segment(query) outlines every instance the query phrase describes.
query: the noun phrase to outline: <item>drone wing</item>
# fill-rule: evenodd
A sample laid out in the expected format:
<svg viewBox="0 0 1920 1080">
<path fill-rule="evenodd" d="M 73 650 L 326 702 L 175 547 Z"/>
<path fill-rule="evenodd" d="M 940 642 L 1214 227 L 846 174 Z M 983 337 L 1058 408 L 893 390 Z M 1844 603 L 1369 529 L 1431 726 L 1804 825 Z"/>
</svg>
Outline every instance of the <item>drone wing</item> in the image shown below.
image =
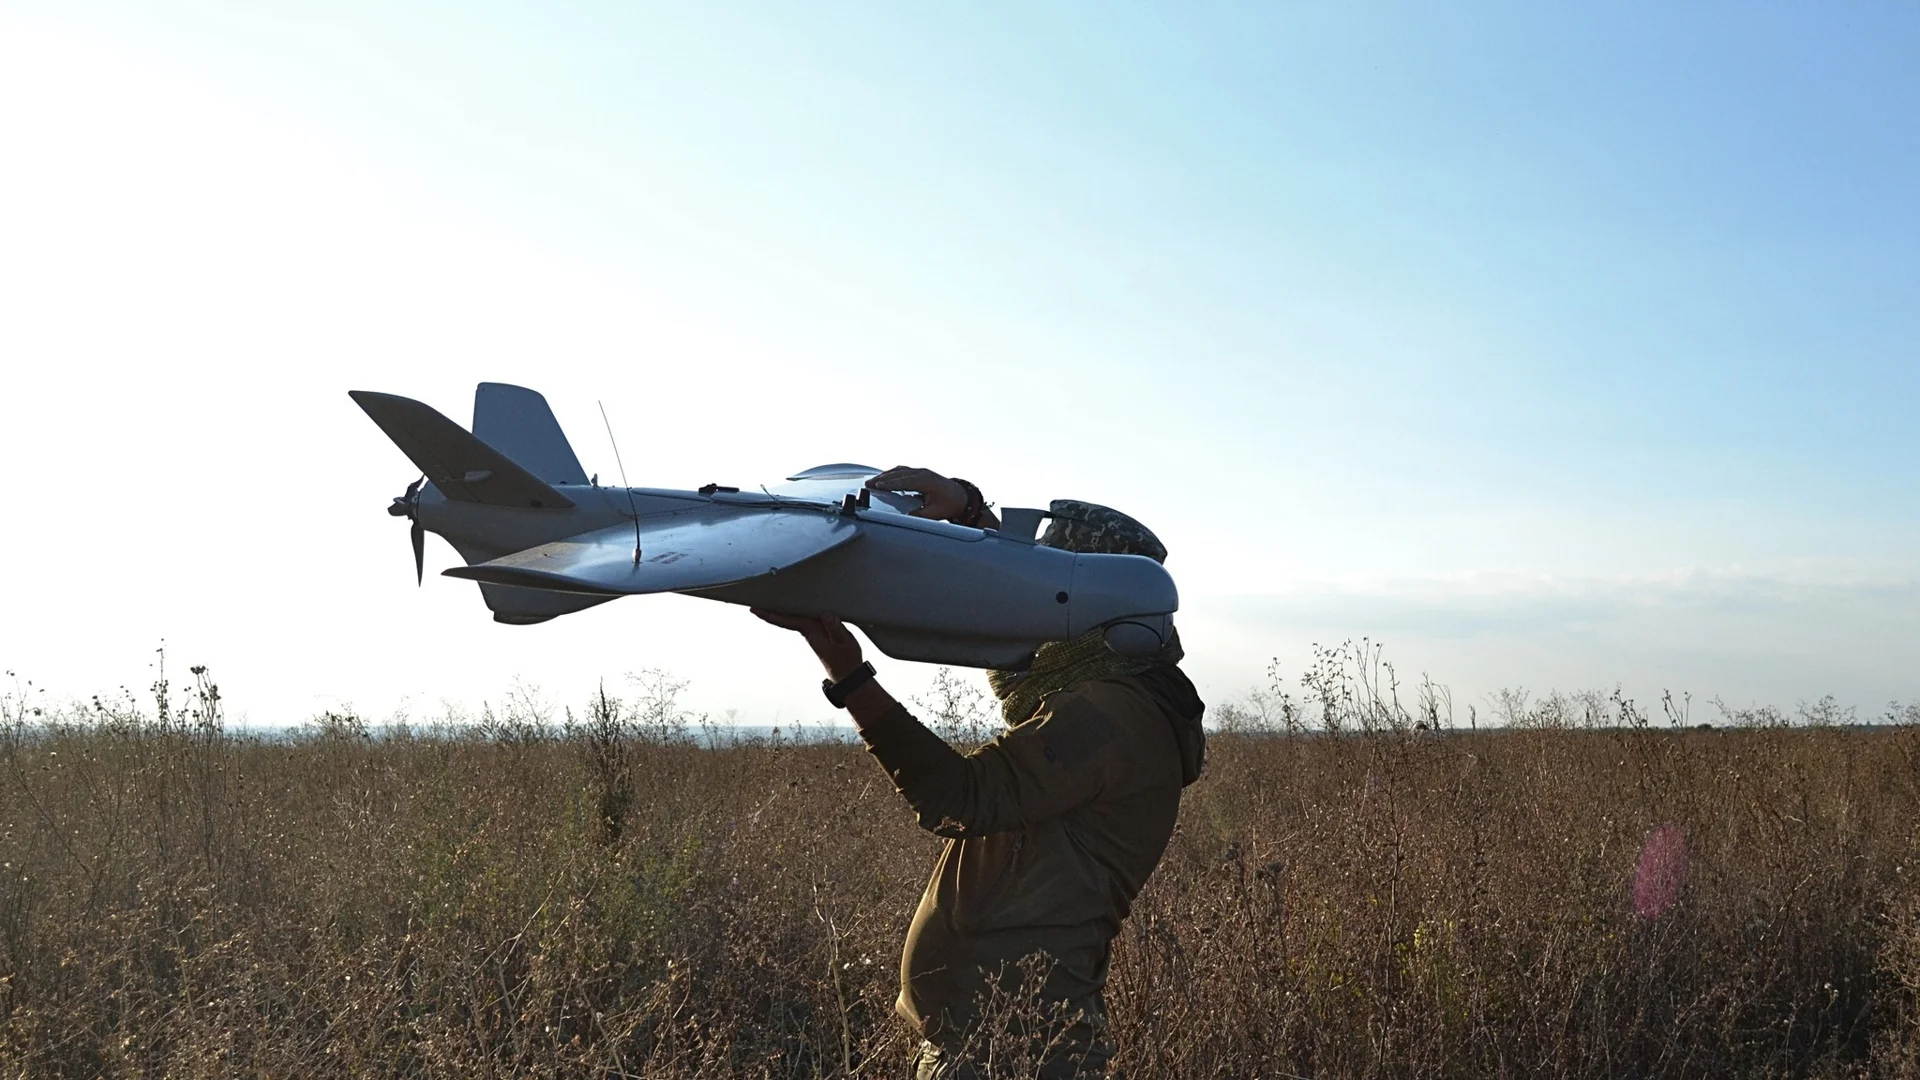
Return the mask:
<svg viewBox="0 0 1920 1080">
<path fill-rule="evenodd" d="M 853 521 L 809 510 L 769 510 L 765 508 L 719 508 L 644 517 L 639 522 L 639 561 L 635 562 L 635 528 L 630 524 L 617 525 L 527 549 L 490 561 L 443 571 L 446 576 L 496 584 L 604 596 L 651 593 L 715 587 L 785 570 L 854 539 L 860 533 Z"/>
</svg>

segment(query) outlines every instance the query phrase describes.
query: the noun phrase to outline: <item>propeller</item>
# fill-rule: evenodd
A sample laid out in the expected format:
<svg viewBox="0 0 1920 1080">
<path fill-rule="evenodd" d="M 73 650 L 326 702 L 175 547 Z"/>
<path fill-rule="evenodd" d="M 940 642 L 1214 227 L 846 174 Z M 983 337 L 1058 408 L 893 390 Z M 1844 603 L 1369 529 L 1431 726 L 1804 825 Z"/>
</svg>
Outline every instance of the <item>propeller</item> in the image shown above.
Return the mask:
<svg viewBox="0 0 1920 1080">
<path fill-rule="evenodd" d="M 407 518 L 411 522 L 410 538 L 416 569 L 417 585 L 423 585 L 424 575 L 424 545 L 425 529 L 419 518 L 419 490 L 427 478 L 423 475 L 408 486 L 404 495 L 393 499 L 387 510 L 390 516 Z"/>
</svg>

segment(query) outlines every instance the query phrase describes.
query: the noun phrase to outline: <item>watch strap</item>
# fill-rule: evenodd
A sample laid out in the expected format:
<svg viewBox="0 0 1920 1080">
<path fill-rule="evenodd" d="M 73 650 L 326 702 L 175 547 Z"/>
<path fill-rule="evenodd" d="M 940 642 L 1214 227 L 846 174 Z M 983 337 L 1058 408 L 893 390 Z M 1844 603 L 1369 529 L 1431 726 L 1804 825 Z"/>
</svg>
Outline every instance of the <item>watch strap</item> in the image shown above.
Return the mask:
<svg viewBox="0 0 1920 1080">
<path fill-rule="evenodd" d="M 827 700 L 837 708 L 846 708 L 846 699 L 849 694 L 874 678 L 877 673 L 871 661 L 864 661 L 860 666 L 839 680 L 825 679 L 822 683 L 822 691 Z"/>
</svg>

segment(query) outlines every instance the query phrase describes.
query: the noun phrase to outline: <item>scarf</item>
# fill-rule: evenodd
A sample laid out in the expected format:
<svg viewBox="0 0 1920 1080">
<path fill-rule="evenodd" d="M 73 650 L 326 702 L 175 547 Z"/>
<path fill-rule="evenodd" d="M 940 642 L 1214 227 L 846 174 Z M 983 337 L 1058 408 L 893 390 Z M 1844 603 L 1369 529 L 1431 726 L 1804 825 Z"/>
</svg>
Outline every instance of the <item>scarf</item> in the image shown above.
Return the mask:
<svg viewBox="0 0 1920 1080">
<path fill-rule="evenodd" d="M 1032 718 L 1047 695 L 1086 682 L 1137 675 L 1162 665 L 1177 664 L 1183 655 L 1176 631 L 1158 655 L 1141 658 L 1125 657 L 1113 651 L 1105 641 L 1105 628 L 1096 628 L 1070 639 L 1045 643 L 1036 651 L 1032 662 L 1025 671 L 990 670 L 987 674 L 989 685 L 1001 704 L 1003 719 L 1011 727 Z"/>
</svg>

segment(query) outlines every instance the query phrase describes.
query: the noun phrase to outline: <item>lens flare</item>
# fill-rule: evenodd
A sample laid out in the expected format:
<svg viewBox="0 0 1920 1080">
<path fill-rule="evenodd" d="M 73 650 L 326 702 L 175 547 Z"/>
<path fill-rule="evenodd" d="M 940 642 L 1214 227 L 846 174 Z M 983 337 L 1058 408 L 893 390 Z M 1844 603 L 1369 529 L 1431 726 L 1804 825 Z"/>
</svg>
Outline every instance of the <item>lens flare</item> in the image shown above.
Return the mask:
<svg viewBox="0 0 1920 1080">
<path fill-rule="evenodd" d="M 1687 837 L 1683 826 L 1667 823 L 1654 829 L 1645 842 L 1638 861 L 1633 888 L 1633 902 L 1636 913 L 1646 919 L 1658 918 L 1677 902 L 1685 880 L 1688 862 Z"/>
</svg>

